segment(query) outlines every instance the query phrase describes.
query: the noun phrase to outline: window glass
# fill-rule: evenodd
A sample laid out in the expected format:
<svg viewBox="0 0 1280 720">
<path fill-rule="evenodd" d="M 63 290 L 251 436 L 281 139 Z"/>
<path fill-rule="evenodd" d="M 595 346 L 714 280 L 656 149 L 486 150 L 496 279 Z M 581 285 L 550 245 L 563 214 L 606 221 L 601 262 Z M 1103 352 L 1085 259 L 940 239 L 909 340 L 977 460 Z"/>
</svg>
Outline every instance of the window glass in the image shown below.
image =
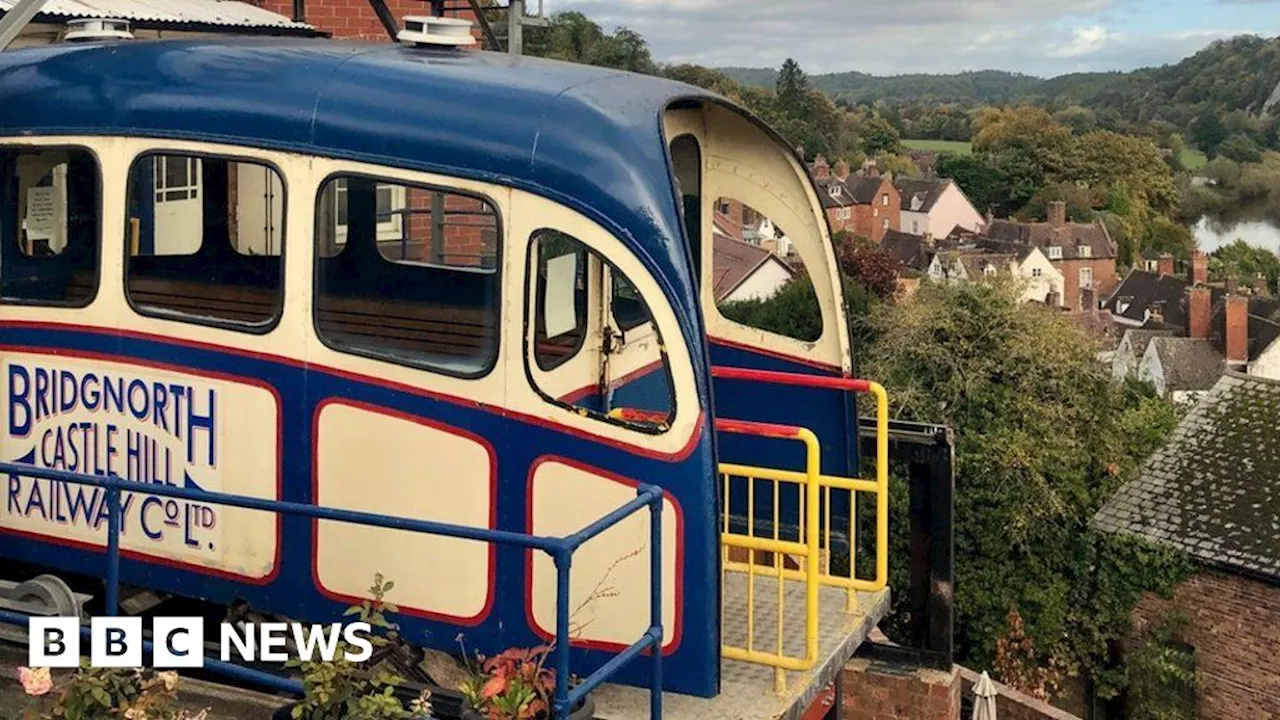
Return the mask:
<svg viewBox="0 0 1280 720">
<path fill-rule="evenodd" d="M 536 389 L 548 400 L 594 417 L 649 432 L 665 432 L 674 414 L 675 404 L 667 357 L 647 303 L 627 277 L 574 237 L 554 230 L 540 230 L 533 235 L 530 273 L 532 281 L 529 324 L 534 365 L 545 372 L 532 374 Z"/>
<path fill-rule="evenodd" d="M 53 305 L 85 306 L 95 297 L 99 280 L 100 234 L 100 171 L 94 155 L 84 149 L 45 149 L 28 147 L 0 149 L 0 292 L 4 301 Z"/>
<path fill-rule="evenodd" d="M 130 169 L 126 249 L 126 297 L 140 313 L 252 331 L 266 330 L 278 319 L 283 303 L 282 262 L 285 194 L 280 173 L 265 164 L 211 156 L 157 154 L 140 157 Z"/>
<path fill-rule="evenodd" d="M 483 199 L 456 192 L 348 174 L 330 179 L 321 190 L 317 207 L 316 328 L 322 340 L 335 349 L 465 377 L 481 376 L 490 370 L 497 357 L 500 277 L 498 271 L 499 218 L 495 207 Z"/>
<path fill-rule="evenodd" d="M 678 193 L 682 203 L 681 209 L 691 254 L 696 282 L 700 282 L 702 257 L 701 218 L 701 192 L 702 182 L 701 151 L 697 139 L 690 135 L 684 135 L 671 142 L 671 154 L 676 177 Z"/>
<path fill-rule="evenodd" d="M 732 198 L 721 198 L 717 204 L 728 212 L 718 212 L 714 226 L 712 281 L 716 305 L 726 318 L 743 325 L 806 341 L 815 341 L 822 335 L 822 321 L 817 297 L 800 257 L 784 230 L 760 212 Z M 797 313 L 787 311 L 795 303 L 811 309 L 812 322 L 797 325 L 793 320 Z"/>
</svg>

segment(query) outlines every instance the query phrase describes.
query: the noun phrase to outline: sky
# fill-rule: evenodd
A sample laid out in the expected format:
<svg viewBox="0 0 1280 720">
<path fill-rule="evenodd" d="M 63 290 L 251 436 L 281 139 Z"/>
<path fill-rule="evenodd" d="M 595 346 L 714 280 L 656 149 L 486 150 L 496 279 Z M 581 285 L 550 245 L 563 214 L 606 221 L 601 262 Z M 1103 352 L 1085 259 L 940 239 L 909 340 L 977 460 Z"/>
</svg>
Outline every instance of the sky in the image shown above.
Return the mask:
<svg viewBox="0 0 1280 720">
<path fill-rule="evenodd" d="M 545 0 L 545 11 L 580 10 L 608 29 L 623 25 L 644 35 L 659 62 L 687 62 L 710 66 L 776 67 L 792 56 L 811 74 L 856 70 L 877 75 L 923 72 L 942 73 L 997 68 L 1045 77 L 1080 71 L 1123 70 L 1175 62 L 1219 38 L 1245 33 L 1274 37 L 1280 35 L 1280 0 Z"/>
</svg>

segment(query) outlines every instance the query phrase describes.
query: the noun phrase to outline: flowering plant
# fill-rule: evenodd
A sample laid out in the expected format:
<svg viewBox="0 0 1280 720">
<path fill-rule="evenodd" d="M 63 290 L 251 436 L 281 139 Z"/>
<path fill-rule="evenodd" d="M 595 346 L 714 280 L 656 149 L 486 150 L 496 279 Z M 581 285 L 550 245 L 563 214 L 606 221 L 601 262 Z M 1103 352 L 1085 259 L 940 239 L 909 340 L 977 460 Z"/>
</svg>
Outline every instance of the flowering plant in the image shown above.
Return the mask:
<svg viewBox="0 0 1280 720">
<path fill-rule="evenodd" d="M 460 689 L 470 709 L 483 714 L 491 720 L 532 720 L 545 716 L 550 708 L 555 686 L 555 673 L 544 666 L 551 649 L 544 645 L 529 649 L 512 648 L 490 658 L 477 654 L 475 664 L 468 657 L 466 661 L 470 676 Z M 467 651 L 463 645 L 464 657 Z"/>
<path fill-rule="evenodd" d="M 59 688 L 48 668 L 18 668 L 18 679 L 28 697 L 39 698 L 36 703 L 41 706 L 52 699 L 52 707 L 47 714 L 37 714 L 37 708 L 28 707 L 26 715 L 29 720 L 35 718 L 66 720 L 101 720 L 121 718 L 125 720 L 206 720 L 207 708 L 196 713 L 175 707 L 179 677 L 176 671 L 157 672 L 148 670 L 124 668 L 95 668 L 84 665 L 67 677 Z"/>
</svg>

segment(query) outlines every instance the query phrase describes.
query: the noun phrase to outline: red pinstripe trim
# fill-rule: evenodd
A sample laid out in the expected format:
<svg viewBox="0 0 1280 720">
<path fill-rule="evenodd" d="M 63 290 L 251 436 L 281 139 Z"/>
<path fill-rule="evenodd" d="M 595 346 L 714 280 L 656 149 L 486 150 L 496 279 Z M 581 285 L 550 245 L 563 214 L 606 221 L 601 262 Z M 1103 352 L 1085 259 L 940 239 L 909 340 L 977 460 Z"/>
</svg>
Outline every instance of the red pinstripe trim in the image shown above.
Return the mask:
<svg viewBox="0 0 1280 720">
<path fill-rule="evenodd" d="M 768 437 L 790 439 L 797 439 L 802 429 L 798 427 L 778 424 L 725 419 L 716 419 L 715 424 L 715 430 L 723 432 Z"/>
<path fill-rule="evenodd" d="M 804 374 L 721 366 L 713 366 L 711 370 L 712 377 L 716 378 L 754 381 L 786 385 L 841 390 L 863 393 L 870 392 L 870 381 L 860 379 L 813 376 Z"/>
</svg>

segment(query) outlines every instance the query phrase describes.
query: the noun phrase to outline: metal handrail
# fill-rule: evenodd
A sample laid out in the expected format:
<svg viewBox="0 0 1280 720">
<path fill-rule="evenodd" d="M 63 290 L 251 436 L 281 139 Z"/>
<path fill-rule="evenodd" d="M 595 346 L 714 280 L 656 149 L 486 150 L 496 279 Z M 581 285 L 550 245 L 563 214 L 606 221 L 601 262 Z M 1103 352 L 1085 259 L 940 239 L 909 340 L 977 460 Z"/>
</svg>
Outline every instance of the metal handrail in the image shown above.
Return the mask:
<svg viewBox="0 0 1280 720">
<path fill-rule="evenodd" d="M 99 487 L 106 490 L 108 507 L 106 592 L 105 597 L 106 612 L 112 616 L 118 612 L 121 514 L 120 493 L 127 491 L 318 519 L 508 545 L 546 552 L 553 559 L 557 572 L 557 625 L 554 651 L 557 679 L 553 710 L 556 720 L 568 718 L 573 706 L 634 659 L 652 647 L 650 690 L 652 719 L 662 718 L 662 585 L 661 518 L 664 501 L 663 489 L 648 484 L 637 487 L 637 497 L 577 532 L 564 537 L 548 537 L 275 500 L 164 485 L 152 485 L 124 480 L 116 476 L 95 476 L 44 468 L 29 464 L 0 462 L 0 474 Z M 594 537 L 646 506 L 650 508 L 651 624 L 639 640 L 601 666 L 571 691 L 568 687 L 570 651 L 569 572 L 574 552 Z M 256 680 L 296 694 L 302 693 L 302 684 L 267 673 L 206 658 L 206 666 L 213 671 L 250 681 Z M 0 621 L 13 623 L 20 613 L 0 612 Z"/>
</svg>

